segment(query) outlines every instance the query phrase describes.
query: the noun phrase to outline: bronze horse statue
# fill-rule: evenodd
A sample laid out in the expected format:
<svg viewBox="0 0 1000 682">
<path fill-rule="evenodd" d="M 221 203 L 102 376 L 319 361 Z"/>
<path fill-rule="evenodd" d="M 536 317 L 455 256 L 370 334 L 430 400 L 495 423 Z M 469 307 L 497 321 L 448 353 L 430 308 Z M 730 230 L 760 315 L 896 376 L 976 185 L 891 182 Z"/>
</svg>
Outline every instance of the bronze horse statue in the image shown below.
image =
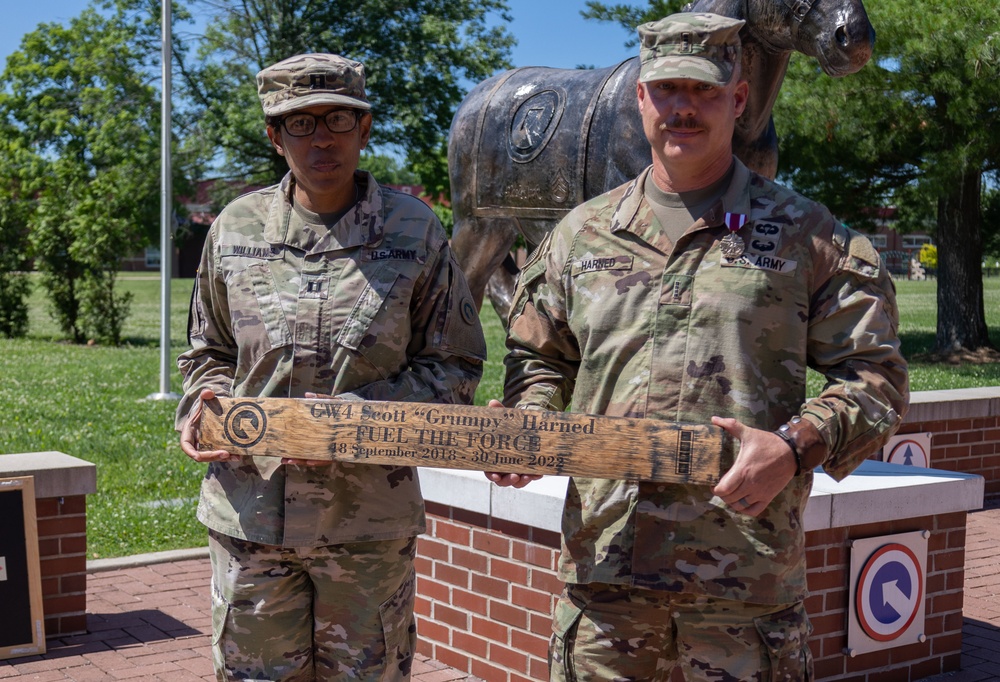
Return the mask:
<svg viewBox="0 0 1000 682">
<path fill-rule="evenodd" d="M 645 138 L 635 97 L 639 65 L 637 56 L 610 68 L 587 70 L 526 67 L 503 72 L 478 84 L 458 107 L 449 134 L 448 160 L 455 222 L 452 245 L 479 306 L 486 292 L 502 320 L 506 319 L 517 271 L 509 252 L 519 234 L 530 249 L 537 245 L 563 215 L 580 203 L 631 180 L 652 162 L 650 148 Z M 861 0 L 694 0 L 685 11 L 710 12 L 747 20 L 740 33 L 743 44 L 742 73 L 750 85 L 748 102 L 734 133 L 734 152 L 747 166 L 772 179 L 776 174 L 778 149 L 777 138 L 771 114 L 793 50 L 815 58 L 825 73 L 835 77 L 856 72 L 866 64 L 871 55 L 875 34 Z"/>
</svg>

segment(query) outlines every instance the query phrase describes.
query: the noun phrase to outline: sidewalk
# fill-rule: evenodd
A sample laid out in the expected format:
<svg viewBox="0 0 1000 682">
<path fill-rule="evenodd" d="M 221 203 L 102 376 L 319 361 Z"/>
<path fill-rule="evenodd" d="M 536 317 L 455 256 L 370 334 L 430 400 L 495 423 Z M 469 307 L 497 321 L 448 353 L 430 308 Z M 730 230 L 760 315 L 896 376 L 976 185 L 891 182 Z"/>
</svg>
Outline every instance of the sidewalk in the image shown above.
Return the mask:
<svg viewBox="0 0 1000 682">
<path fill-rule="evenodd" d="M 180 682 L 214 680 L 209 651 L 211 624 L 208 594 L 210 575 L 205 549 L 167 554 L 167 560 L 149 564 L 139 557 L 95 563 L 88 579 L 88 634 L 48 640 L 48 652 L 44 655 L 0 661 L 0 680 L 62 681 L 91 682 L 121 680 Z M 1000 503 L 993 501 L 986 509 L 969 514 L 966 561 L 962 671 L 926 678 L 924 682 L 981 682 L 1000 679 Z M 412 682 L 477 682 L 476 678 L 420 656 L 414 666 Z"/>
<path fill-rule="evenodd" d="M 1000 680 L 1000 500 L 987 500 L 985 509 L 969 514 L 965 565 L 965 587 L 963 611 L 964 620 L 963 629 L 961 671 L 924 678 L 924 682 L 983 682 Z"/>
<path fill-rule="evenodd" d="M 195 550 L 93 562 L 87 583 L 88 634 L 48 639 L 46 655 L 0 660 L 0 680 L 100 682 L 122 680 L 178 682 L 215 681 L 209 646 L 211 627 L 209 592 L 211 572 L 207 557 L 207 548 Z M 440 663 L 418 655 L 414 665 L 412 682 L 482 682 L 477 678 L 449 668 Z"/>
</svg>

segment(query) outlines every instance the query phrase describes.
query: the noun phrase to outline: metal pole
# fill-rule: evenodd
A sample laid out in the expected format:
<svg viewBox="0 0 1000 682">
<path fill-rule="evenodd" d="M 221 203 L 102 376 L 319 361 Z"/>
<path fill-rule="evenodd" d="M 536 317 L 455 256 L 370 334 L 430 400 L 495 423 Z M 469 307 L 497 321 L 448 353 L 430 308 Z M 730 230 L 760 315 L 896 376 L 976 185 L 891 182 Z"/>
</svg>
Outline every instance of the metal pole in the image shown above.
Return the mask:
<svg viewBox="0 0 1000 682">
<path fill-rule="evenodd" d="M 161 298 L 160 381 L 159 392 L 147 396 L 153 400 L 177 400 L 180 396 L 170 391 L 170 378 L 173 368 L 170 355 L 170 295 L 172 268 L 172 186 L 171 163 L 171 74 L 172 60 L 171 31 L 171 0 L 162 0 L 161 54 L 162 66 L 161 125 L 161 231 L 160 254 Z"/>
</svg>

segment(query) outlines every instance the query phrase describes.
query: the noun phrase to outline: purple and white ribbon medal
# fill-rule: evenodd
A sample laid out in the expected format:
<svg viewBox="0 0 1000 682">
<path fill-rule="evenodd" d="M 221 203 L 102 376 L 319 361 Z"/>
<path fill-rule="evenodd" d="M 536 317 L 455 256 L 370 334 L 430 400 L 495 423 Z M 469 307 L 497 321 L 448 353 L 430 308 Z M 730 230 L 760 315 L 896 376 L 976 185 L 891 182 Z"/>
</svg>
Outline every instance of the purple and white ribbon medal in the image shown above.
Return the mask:
<svg viewBox="0 0 1000 682">
<path fill-rule="evenodd" d="M 724 219 L 729 232 L 721 241 L 720 246 L 723 256 L 729 260 L 735 260 L 741 257 L 744 253 L 746 247 L 743 239 L 738 236 L 738 232 L 747 221 L 747 214 L 731 213 L 727 212 Z"/>
</svg>

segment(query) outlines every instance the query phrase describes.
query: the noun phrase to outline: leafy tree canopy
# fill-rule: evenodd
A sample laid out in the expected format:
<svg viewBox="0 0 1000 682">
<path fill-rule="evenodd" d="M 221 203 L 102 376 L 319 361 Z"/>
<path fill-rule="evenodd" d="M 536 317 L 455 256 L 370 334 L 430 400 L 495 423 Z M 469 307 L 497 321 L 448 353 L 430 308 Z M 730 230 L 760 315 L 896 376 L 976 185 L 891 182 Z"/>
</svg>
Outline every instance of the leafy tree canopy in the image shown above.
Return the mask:
<svg viewBox="0 0 1000 682">
<path fill-rule="evenodd" d="M 934 198 L 950 192 L 955 178 L 965 172 L 991 173 L 997 171 L 1000 131 L 996 126 L 1000 91 L 1000 7 L 993 3 L 966 3 L 953 0 L 882 0 L 867 9 L 878 34 L 871 62 L 856 74 L 838 80 L 823 76 L 814 61 L 795 54 L 775 112 L 782 138 L 781 161 L 783 175 L 845 217 L 864 222 L 866 207 L 886 204 L 902 196 L 922 204 L 907 216 L 909 229 L 924 229 L 933 217 Z"/>
<path fill-rule="evenodd" d="M 27 214 L 31 204 L 22 200 L 18 179 L 0 177 L 0 336 L 16 338 L 27 334 L 28 320 L 27 296 L 30 292 L 30 284 L 25 272 L 27 264 L 27 241 L 28 235 Z M 8 140 L 5 127 L 0 121 L 0 140 Z M 3 142 L 0 142 L 0 155 L 4 155 Z"/>
<path fill-rule="evenodd" d="M 367 150 L 362 155 L 359 163 L 359 167 L 372 173 L 379 183 L 397 185 L 420 185 L 420 177 L 410 168 L 406 167 L 395 157 L 375 153 Z"/>
<path fill-rule="evenodd" d="M 995 184 L 1000 147 L 1000 5 L 942 0 L 880 0 L 867 8 L 878 35 L 872 61 L 858 73 L 842 79 L 823 77 L 813 59 L 794 57 L 774 114 L 781 142 L 779 175 L 799 190 L 827 204 L 841 219 L 858 226 L 872 225 L 878 207 L 896 206 L 902 230 L 931 229 L 939 247 L 937 351 L 944 353 L 990 347 L 983 306 L 981 261 L 983 188 Z"/>
<path fill-rule="evenodd" d="M 586 19 L 618 24 L 627 31 L 630 37 L 625 43 L 626 47 L 636 47 L 638 43 L 636 28 L 641 24 L 659 19 L 674 13 L 681 11 L 687 0 L 649 0 L 647 7 L 638 7 L 626 4 L 608 4 L 592 0 L 587 0 L 585 9 L 580 14 Z"/>
<path fill-rule="evenodd" d="M 0 120 L 6 132 L 3 143 L 5 161 L 0 171 L 4 186 L 17 188 L 12 200 L 23 204 L 19 214 L 26 219 L 36 267 L 43 273 L 44 288 L 50 294 L 54 314 L 64 332 L 78 342 L 91 338 L 117 343 L 128 306 L 128 297 L 114 293 L 114 279 L 122 258 L 147 242 L 156 229 L 159 200 L 159 163 L 159 102 L 157 88 L 149 83 L 157 68 L 159 23 L 152 0 L 121 0 L 96 3 L 66 25 L 46 22 L 24 37 L 19 50 L 9 57 L 2 77 L 5 90 L 0 93 Z"/>
<path fill-rule="evenodd" d="M 273 152 L 264 135 L 263 117 L 256 93 L 255 74 L 263 68 L 291 56 L 311 52 L 333 52 L 365 63 L 368 93 L 373 105 L 374 125 L 371 142 L 377 151 L 383 145 L 405 151 L 410 167 L 419 172 L 424 185 L 434 192 L 447 189 L 444 147 L 453 112 L 466 92 L 462 78 L 475 83 L 499 69 L 509 67 L 508 56 L 513 39 L 504 28 L 487 26 L 487 15 L 493 11 L 509 21 L 505 0 L 412 0 L 390 3 L 379 0 L 192 0 L 192 8 L 213 17 L 194 60 L 179 52 L 184 95 L 192 107 L 187 111 L 193 136 L 188 143 L 221 147 L 226 165 L 225 174 L 272 183 L 287 170 L 283 160 Z"/>
</svg>

